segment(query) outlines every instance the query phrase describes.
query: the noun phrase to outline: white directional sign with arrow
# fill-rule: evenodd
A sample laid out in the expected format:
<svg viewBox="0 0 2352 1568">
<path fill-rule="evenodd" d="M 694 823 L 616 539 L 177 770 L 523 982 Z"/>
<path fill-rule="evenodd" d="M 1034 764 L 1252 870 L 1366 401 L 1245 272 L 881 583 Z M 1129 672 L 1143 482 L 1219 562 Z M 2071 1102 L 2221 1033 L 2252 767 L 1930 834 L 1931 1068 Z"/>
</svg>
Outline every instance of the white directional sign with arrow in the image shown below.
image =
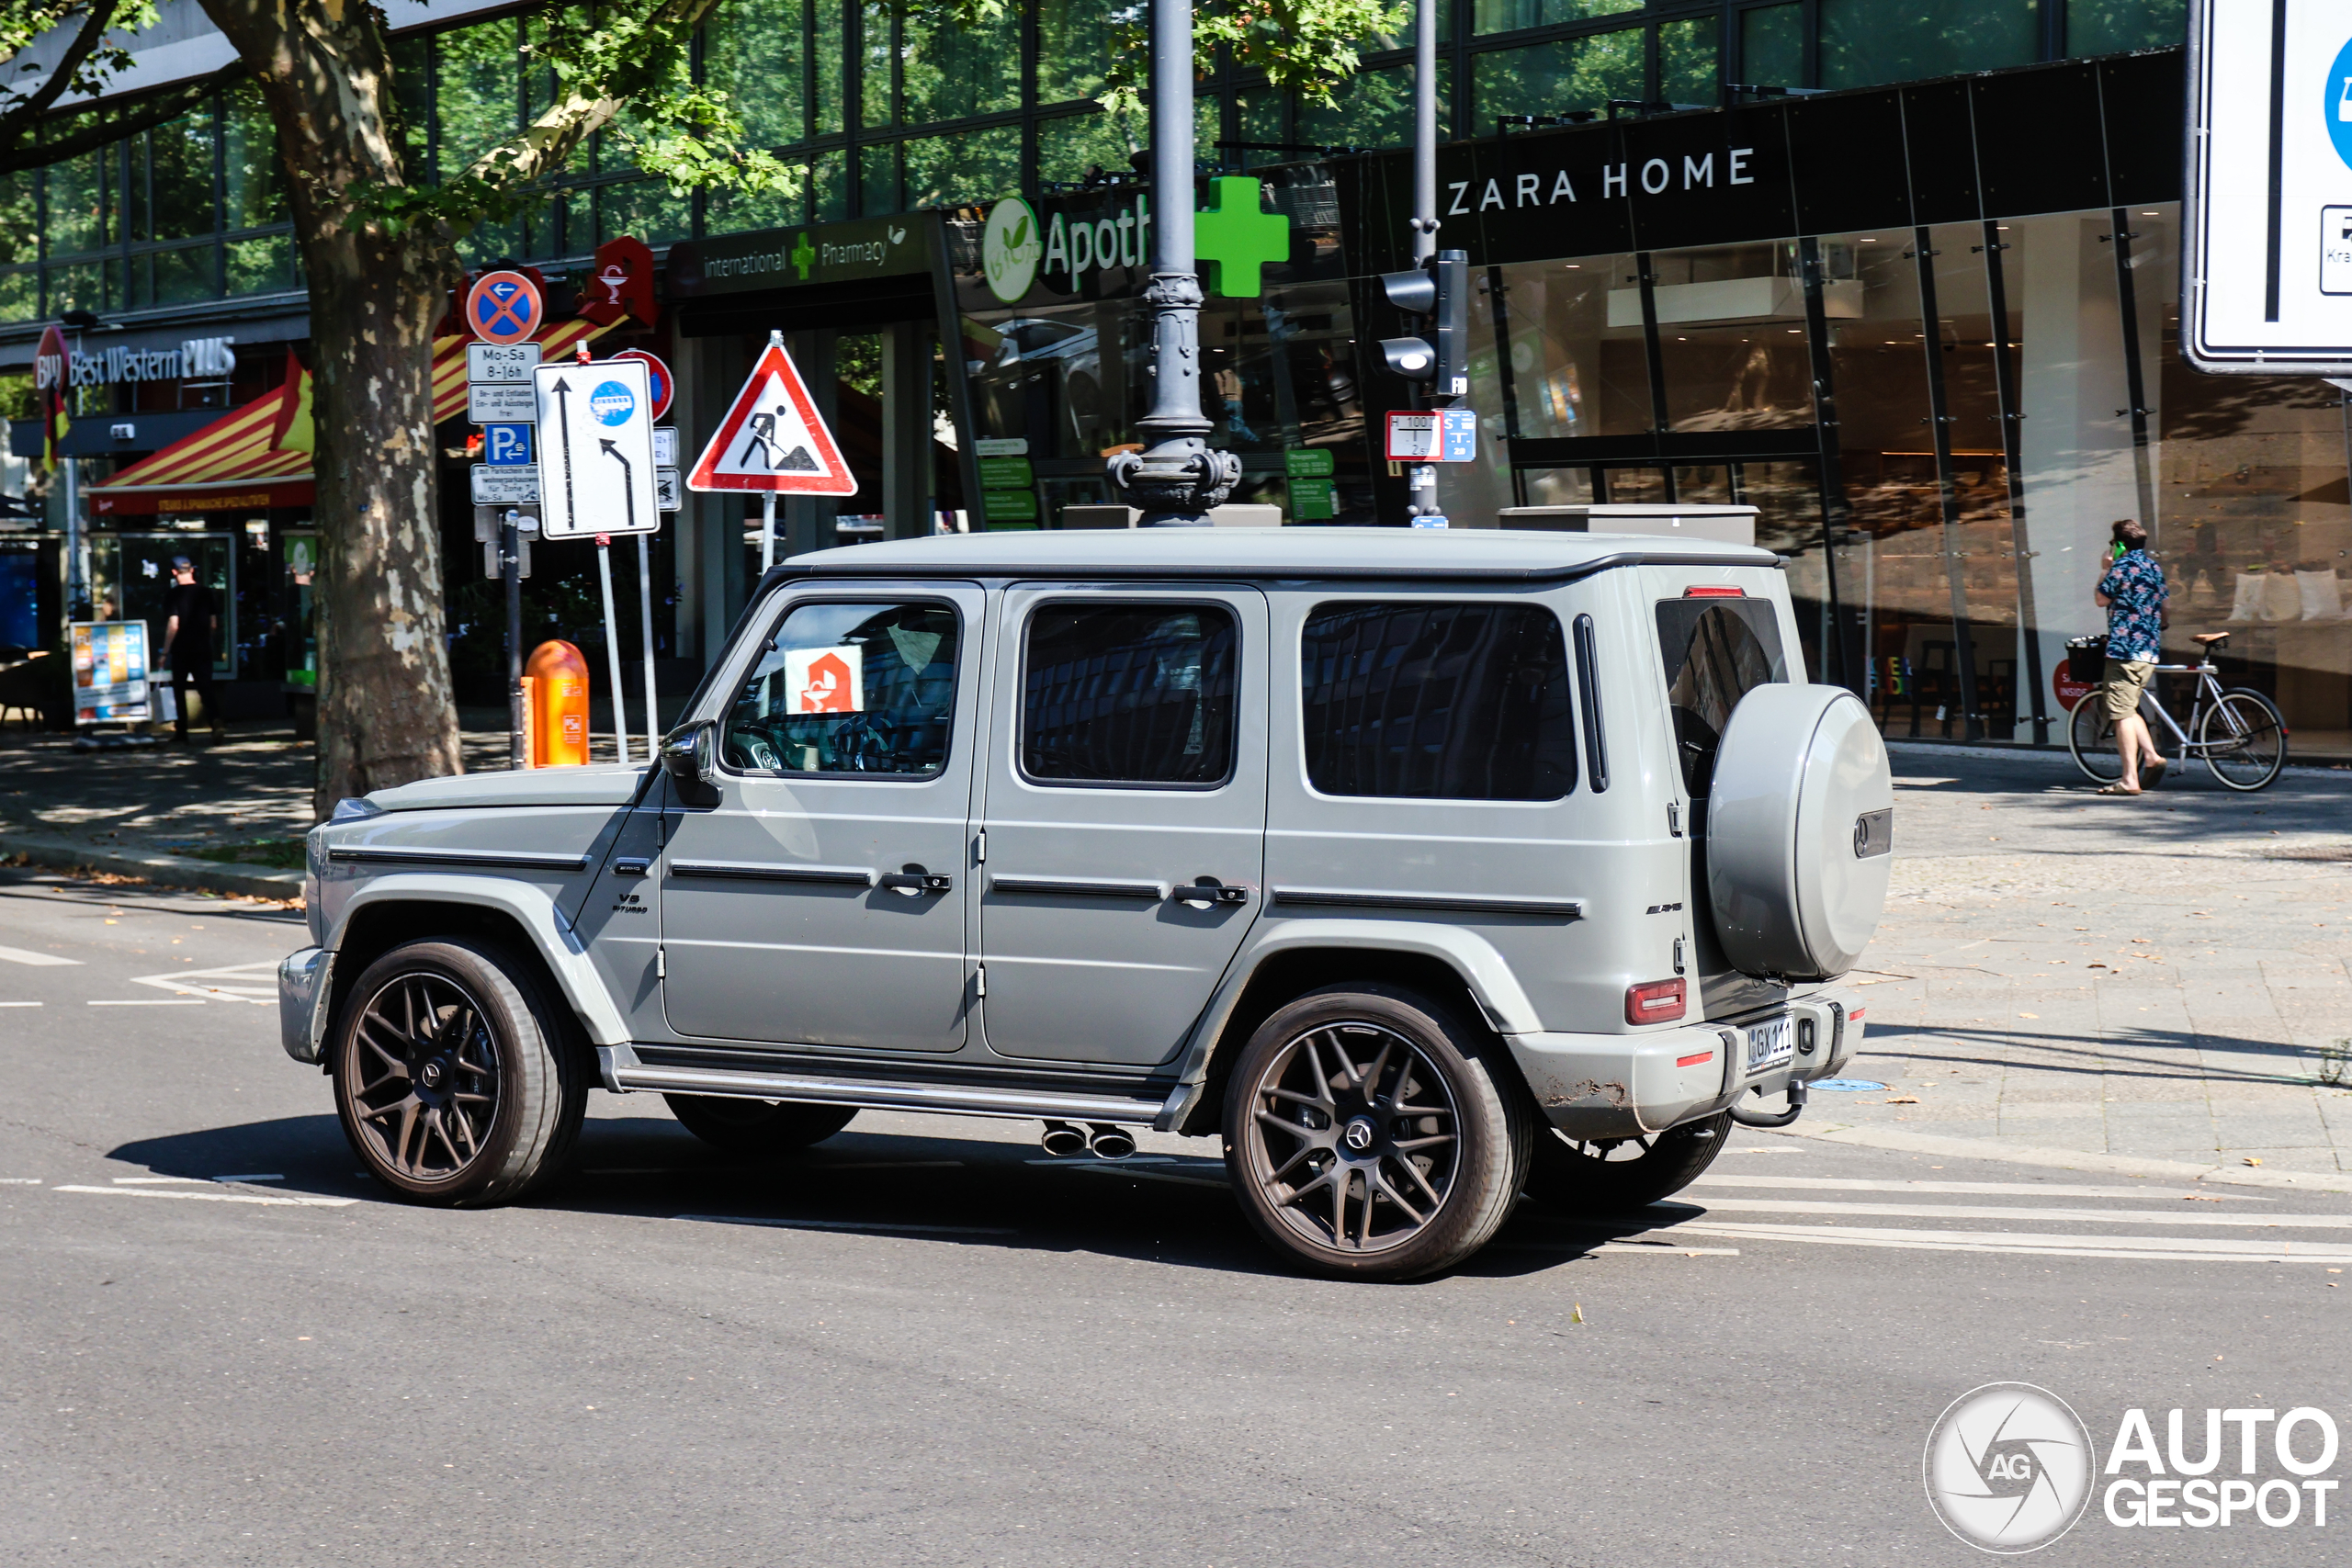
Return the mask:
<svg viewBox="0 0 2352 1568">
<path fill-rule="evenodd" d="M 533 373 L 538 414 L 538 463 L 542 538 L 655 534 L 662 524 L 656 487 L 652 409 L 648 370 L 641 360 L 542 365 Z"/>
</svg>

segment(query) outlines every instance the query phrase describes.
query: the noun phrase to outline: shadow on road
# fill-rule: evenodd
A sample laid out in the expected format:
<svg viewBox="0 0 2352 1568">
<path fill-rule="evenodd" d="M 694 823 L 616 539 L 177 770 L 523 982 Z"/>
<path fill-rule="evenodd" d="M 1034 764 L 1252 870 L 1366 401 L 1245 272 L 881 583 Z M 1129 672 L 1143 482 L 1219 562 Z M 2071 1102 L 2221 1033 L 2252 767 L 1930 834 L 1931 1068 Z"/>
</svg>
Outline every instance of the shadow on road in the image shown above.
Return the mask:
<svg viewBox="0 0 2352 1568">
<path fill-rule="evenodd" d="M 989 1246 L 1037 1252 L 1072 1251 L 1211 1270 L 1275 1277 L 1292 1272 L 1249 1228 L 1227 1188 L 1220 1158 L 1143 1156 L 1125 1162 L 1050 1159 L 1028 1145 L 847 1131 L 813 1148 L 775 1161 L 745 1164 L 711 1151 L 665 1117 L 597 1117 L 587 1123 L 571 1169 L 524 1206 L 547 1212 L 670 1219 L 700 1224 L 876 1234 L 944 1244 Z M 247 1190 L 353 1199 L 389 1208 L 411 1207 L 360 1171 L 334 1115 L 321 1114 L 196 1130 L 119 1145 L 108 1156 L 154 1175 L 204 1180 L 243 1177 Z M 1529 1275 L 1591 1258 L 1599 1247 L 1702 1211 L 1651 1211 L 1618 1219 L 1571 1221 L 1524 1205 L 1494 1243 L 1458 1271 L 1482 1279 Z"/>
</svg>

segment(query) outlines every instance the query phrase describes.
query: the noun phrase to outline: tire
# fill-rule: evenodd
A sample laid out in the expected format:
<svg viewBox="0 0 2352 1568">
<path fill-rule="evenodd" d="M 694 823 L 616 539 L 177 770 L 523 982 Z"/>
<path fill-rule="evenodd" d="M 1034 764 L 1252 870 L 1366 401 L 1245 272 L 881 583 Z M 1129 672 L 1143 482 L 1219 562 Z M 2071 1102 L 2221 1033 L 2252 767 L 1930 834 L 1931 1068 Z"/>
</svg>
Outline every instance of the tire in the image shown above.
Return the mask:
<svg viewBox="0 0 2352 1568">
<path fill-rule="evenodd" d="M 2114 745 L 2115 724 L 2108 717 L 2104 691 L 2096 688 L 2076 702 L 2068 725 L 2068 746 L 2075 764 L 2088 777 L 2101 785 L 2118 783 L 2121 776 L 2121 759 Z"/>
<path fill-rule="evenodd" d="M 2246 688 L 2227 691 L 2199 719 L 2197 739 L 2206 763 L 2215 778 L 2230 789 L 2246 792 L 2260 790 L 2275 781 L 2286 762 L 2288 734 L 2282 714 L 2267 696 Z"/>
<path fill-rule="evenodd" d="M 806 1147 L 841 1132 L 857 1114 L 856 1107 L 806 1102 L 775 1101 L 734 1098 L 665 1094 L 664 1100 L 680 1123 L 697 1138 L 719 1150 L 741 1156 L 782 1156 Z"/>
<path fill-rule="evenodd" d="M 356 1155 L 377 1179 L 409 1201 L 478 1208 L 515 1200 L 559 1173 L 571 1156 L 583 1118 L 591 1072 L 569 1036 L 569 1021 L 547 992 L 535 969 L 500 948 L 463 938 L 409 942 L 378 958 L 360 976 L 336 1024 L 330 1063 L 338 1117 Z"/>
<path fill-rule="evenodd" d="M 1550 1127 L 1538 1133 L 1525 1186 L 1527 1196 L 1546 1207 L 1568 1214 L 1610 1214 L 1639 1209 L 1679 1191 L 1697 1179 L 1722 1152 L 1733 1123 L 1728 1111 L 1702 1120 L 1677 1126 L 1648 1138 L 1595 1143 L 1572 1141 Z"/>
<path fill-rule="evenodd" d="M 1225 1104 L 1225 1151 L 1229 1179 L 1252 1225 L 1272 1247 L 1306 1268 L 1331 1277 L 1372 1280 L 1406 1280 L 1446 1269 L 1477 1251 L 1501 1225 L 1517 1196 L 1534 1128 L 1498 1043 L 1447 1007 L 1408 989 L 1354 982 L 1312 990 L 1275 1012 L 1253 1034 L 1228 1077 Z"/>
</svg>

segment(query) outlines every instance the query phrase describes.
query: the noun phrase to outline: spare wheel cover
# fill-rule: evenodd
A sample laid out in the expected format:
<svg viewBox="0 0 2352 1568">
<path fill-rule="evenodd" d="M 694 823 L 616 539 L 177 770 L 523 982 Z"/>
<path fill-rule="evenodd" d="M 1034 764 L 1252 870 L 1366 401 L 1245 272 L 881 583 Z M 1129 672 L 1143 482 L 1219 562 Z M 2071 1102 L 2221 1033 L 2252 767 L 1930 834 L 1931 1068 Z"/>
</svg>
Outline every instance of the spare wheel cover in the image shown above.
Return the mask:
<svg viewBox="0 0 2352 1568">
<path fill-rule="evenodd" d="M 1734 709 L 1718 750 L 1707 815 L 1707 878 L 1716 931 L 1727 959 L 1744 974 L 1804 981 L 1831 978 L 1850 968 L 1871 939 L 1883 910 L 1891 866 L 1892 794 L 1887 753 L 1866 708 L 1851 693 L 1835 686 L 1771 683 L 1750 691 Z"/>
</svg>

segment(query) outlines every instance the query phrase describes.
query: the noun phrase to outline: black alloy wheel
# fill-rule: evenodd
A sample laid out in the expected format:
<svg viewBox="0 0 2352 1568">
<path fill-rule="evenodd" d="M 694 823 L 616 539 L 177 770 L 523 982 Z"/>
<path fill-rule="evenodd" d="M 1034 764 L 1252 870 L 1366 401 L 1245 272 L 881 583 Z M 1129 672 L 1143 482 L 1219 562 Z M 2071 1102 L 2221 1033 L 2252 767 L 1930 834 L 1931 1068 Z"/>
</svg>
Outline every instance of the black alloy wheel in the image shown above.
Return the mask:
<svg viewBox="0 0 2352 1568">
<path fill-rule="evenodd" d="M 1401 989 L 1358 984 L 1311 993 L 1277 1012 L 1252 1036 L 1227 1082 L 1225 1131 L 1228 1173 L 1255 1227 L 1275 1247 L 1318 1271 L 1349 1278 L 1403 1280 L 1447 1268 L 1482 1247 L 1509 1213 L 1530 1127 L 1515 1099 L 1502 1090 L 1492 1036 L 1472 1030 L 1438 1004 Z"/>
<path fill-rule="evenodd" d="M 332 1063 L 338 1114 L 351 1145 L 370 1173 L 407 1199 L 449 1205 L 482 1205 L 514 1199 L 554 1173 L 568 1155 L 584 1112 L 587 1074 L 530 971 L 496 950 L 455 941 L 409 943 L 379 958 L 362 974 L 345 1006 Z"/>
</svg>

